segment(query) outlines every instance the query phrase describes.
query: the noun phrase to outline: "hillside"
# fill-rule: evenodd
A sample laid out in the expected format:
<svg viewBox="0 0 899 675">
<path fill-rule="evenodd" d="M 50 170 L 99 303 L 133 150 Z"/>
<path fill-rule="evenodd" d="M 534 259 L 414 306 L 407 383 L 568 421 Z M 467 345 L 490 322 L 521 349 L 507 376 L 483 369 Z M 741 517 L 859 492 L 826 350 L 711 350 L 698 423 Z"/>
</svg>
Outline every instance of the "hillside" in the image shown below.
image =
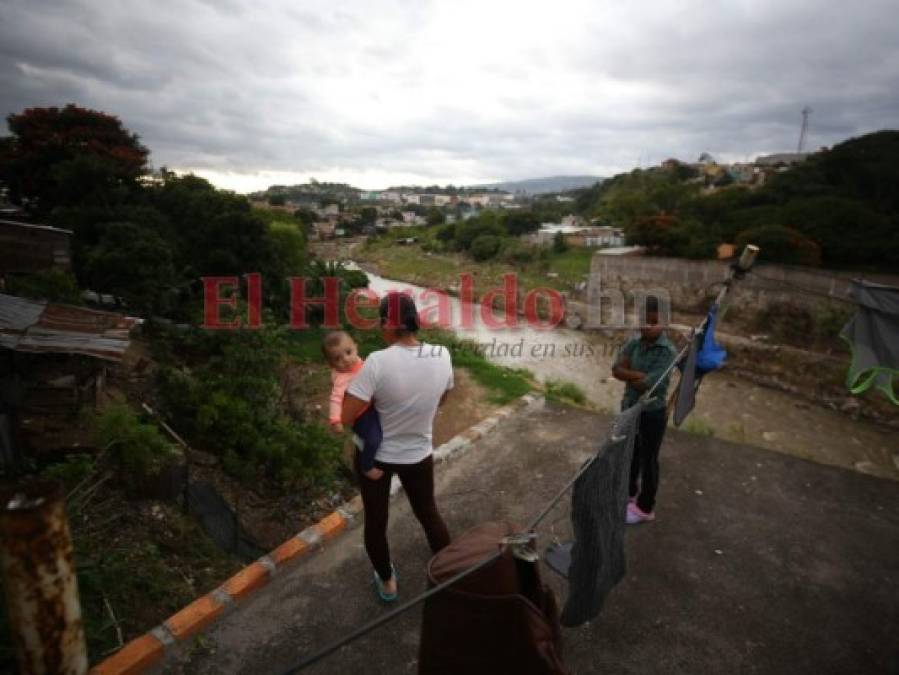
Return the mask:
<svg viewBox="0 0 899 675">
<path fill-rule="evenodd" d="M 576 205 L 580 213 L 625 228 L 632 243 L 646 246 L 655 254 L 700 258 L 712 257 L 716 246 L 722 242 L 745 243 L 750 240 L 762 246 L 767 261 L 841 268 L 893 270 L 899 267 L 899 201 L 895 187 L 899 182 L 899 131 L 885 130 L 844 141 L 783 172 L 773 174 L 759 187 L 728 186 L 708 191 L 685 170 L 654 168 L 617 175 L 597 186 L 578 191 Z"/>
</svg>

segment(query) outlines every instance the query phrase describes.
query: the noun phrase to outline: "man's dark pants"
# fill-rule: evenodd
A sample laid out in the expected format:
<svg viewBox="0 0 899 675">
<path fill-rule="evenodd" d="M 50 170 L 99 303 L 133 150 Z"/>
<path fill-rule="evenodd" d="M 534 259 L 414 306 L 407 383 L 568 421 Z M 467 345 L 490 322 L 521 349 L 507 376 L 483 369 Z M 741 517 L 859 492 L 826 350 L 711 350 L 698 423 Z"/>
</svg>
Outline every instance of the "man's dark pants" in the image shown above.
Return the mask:
<svg viewBox="0 0 899 675">
<path fill-rule="evenodd" d="M 637 506 L 646 513 L 652 512 L 654 508 L 659 479 L 659 453 L 667 423 L 667 410 L 663 408 L 658 410 L 644 411 L 640 417 L 630 470 L 629 493 L 631 497 L 637 496 Z"/>
</svg>

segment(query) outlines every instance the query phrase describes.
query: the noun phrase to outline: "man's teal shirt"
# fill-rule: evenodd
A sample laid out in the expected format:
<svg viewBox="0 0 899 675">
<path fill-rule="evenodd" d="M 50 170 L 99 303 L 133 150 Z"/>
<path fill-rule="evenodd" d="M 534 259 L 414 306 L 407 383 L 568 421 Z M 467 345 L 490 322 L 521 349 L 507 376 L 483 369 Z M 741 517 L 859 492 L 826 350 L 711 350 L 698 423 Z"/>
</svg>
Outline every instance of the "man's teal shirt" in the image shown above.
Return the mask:
<svg viewBox="0 0 899 675">
<path fill-rule="evenodd" d="M 645 385 L 650 388 L 659 380 L 665 371 L 671 364 L 677 353 L 676 349 L 664 332 L 653 342 L 647 342 L 639 337 L 630 339 L 620 350 L 615 362 L 617 366 L 624 357 L 629 358 L 631 369 L 646 373 Z M 664 409 L 666 405 L 666 396 L 670 380 L 670 372 L 665 375 L 655 390 L 652 397 L 647 403 L 645 410 L 655 410 Z M 642 393 L 630 383 L 627 383 L 622 402 L 622 409 L 626 409 L 636 404 Z"/>
</svg>

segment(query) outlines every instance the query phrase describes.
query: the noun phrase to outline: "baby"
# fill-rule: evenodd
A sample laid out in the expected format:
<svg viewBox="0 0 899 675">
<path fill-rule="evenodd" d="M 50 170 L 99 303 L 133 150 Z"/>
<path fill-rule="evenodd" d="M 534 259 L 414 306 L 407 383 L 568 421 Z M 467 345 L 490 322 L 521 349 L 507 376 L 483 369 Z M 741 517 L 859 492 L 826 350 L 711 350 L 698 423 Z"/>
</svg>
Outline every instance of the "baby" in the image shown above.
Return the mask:
<svg viewBox="0 0 899 675">
<path fill-rule="evenodd" d="M 325 335 L 322 344 L 322 351 L 331 369 L 331 378 L 332 386 L 329 401 L 329 423 L 334 433 L 342 433 L 344 429 L 341 420 L 342 405 L 345 394 L 352 380 L 362 367 L 363 361 L 359 355 L 357 345 L 348 333 L 341 331 L 332 331 Z M 354 442 L 359 453 L 359 460 L 363 472 L 370 470 L 374 465 L 375 454 L 382 441 L 382 431 L 379 419 L 373 405 L 369 405 L 353 422 Z"/>
</svg>

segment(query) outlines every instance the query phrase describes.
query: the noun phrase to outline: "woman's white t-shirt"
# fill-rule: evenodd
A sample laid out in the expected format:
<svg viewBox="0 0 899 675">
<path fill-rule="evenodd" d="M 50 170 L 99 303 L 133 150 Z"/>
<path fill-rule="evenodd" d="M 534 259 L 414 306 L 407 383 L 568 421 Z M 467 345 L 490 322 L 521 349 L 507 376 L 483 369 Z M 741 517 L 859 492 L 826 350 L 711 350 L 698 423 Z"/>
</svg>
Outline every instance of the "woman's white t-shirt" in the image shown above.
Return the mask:
<svg viewBox="0 0 899 675">
<path fill-rule="evenodd" d="M 383 432 L 383 439 L 375 458 L 384 463 L 411 464 L 421 461 L 431 454 L 433 420 L 440 400 L 444 393 L 453 387 L 453 372 L 449 351 L 444 346 L 421 343 L 415 346 L 394 345 L 370 354 L 348 388 L 347 393 L 363 401 L 373 400 Z"/>
</svg>

